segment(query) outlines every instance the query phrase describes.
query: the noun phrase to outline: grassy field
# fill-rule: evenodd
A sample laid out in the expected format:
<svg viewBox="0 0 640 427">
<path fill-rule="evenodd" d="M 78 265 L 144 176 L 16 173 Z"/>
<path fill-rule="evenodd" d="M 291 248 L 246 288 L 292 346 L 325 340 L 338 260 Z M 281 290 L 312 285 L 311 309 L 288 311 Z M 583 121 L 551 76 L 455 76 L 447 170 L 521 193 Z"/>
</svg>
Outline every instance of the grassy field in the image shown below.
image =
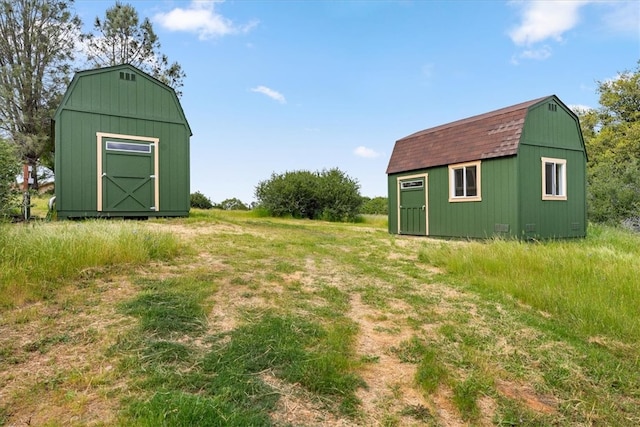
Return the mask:
<svg viewBox="0 0 640 427">
<path fill-rule="evenodd" d="M 48 222 L 0 226 L 0 425 L 243 426 L 295 426 L 624 425 L 640 425 L 640 279 L 640 236 L 604 227 L 590 227 L 588 239 L 556 242 L 452 241 L 388 235 L 385 217 L 367 217 L 355 225 L 258 217 L 249 212 L 196 211 L 187 219 L 139 221 Z"/>
</svg>

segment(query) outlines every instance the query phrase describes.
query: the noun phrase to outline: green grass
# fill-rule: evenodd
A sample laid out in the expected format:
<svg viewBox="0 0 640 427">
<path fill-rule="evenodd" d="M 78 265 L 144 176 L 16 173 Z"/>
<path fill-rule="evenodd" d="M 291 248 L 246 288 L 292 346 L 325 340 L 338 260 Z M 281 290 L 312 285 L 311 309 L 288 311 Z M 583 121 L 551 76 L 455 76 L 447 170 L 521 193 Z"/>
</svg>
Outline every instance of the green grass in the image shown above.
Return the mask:
<svg viewBox="0 0 640 427">
<path fill-rule="evenodd" d="M 145 280 L 138 282 L 144 290 L 135 298 L 122 305 L 123 312 L 139 319 L 139 333 L 134 333 L 111 349 L 111 354 L 120 354 L 124 360 L 121 370 L 136 375 L 141 398 L 128 402 L 122 420 L 125 425 L 155 425 L 159 422 L 171 425 L 270 425 L 269 411 L 274 410 L 280 394 L 260 377 L 267 373 L 286 382 L 299 385 L 308 391 L 331 400 L 335 410 L 350 416 L 357 415 L 358 401 L 354 392 L 364 384 L 354 372 L 359 363 L 352 354 L 351 349 L 357 331 L 349 321 L 332 311 L 332 322 L 325 324 L 279 310 L 244 313 L 243 324 L 229 333 L 204 336 L 204 310 L 208 296 L 217 289 L 207 282 L 196 283 L 187 277 L 158 281 Z M 326 287 L 321 293 L 329 305 L 345 306 L 344 296 L 334 288 Z M 207 339 L 208 349 L 195 348 L 185 337 Z"/>
<path fill-rule="evenodd" d="M 421 358 L 416 371 L 415 381 L 421 389 L 428 393 L 432 393 L 435 392 L 440 384 L 444 383 L 447 377 L 447 370 L 443 363 L 438 358 L 437 353 L 435 348 L 426 348 L 421 353 L 420 358 Z"/>
<path fill-rule="evenodd" d="M 80 279 L 115 266 L 139 266 L 152 261 L 167 260 L 177 255 L 184 247 L 170 234 L 154 232 L 133 222 L 92 220 L 78 223 L 69 222 L 52 224 L 35 222 L 27 224 L 0 224 L 0 307 L 7 307 L 48 298 L 52 296 L 58 288 L 71 280 Z"/>
<path fill-rule="evenodd" d="M 253 212 L 195 211 L 189 218 L 159 219 L 141 223 L 116 221 L 8 226 L 2 232 L 18 233 L 5 238 L 1 260 L 35 289 L 47 282 L 47 291 L 32 292 L 27 300 L 39 303 L 22 305 L 3 287 L 0 297 L 9 302 L 0 308 L 0 391 L 8 384 L 24 383 L 19 391 L 5 393 L 6 401 L 0 404 L 0 424 L 21 424 L 15 414 L 62 408 L 57 417 L 73 413 L 80 424 L 100 423 L 102 412 L 92 419 L 78 401 L 85 392 L 86 406 L 107 396 L 115 415 L 106 424 L 149 426 L 162 425 L 319 425 L 332 420 L 349 425 L 443 425 L 442 404 L 452 423 L 471 425 L 637 425 L 640 421 L 640 353 L 637 318 L 638 292 L 632 273 L 638 272 L 639 236 L 606 227 L 590 227 L 588 239 L 529 243 L 515 241 L 453 242 L 388 235 L 385 222 L 376 218 L 348 224 L 261 217 Z M 71 264 L 46 276 L 37 262 L 19 251 L 15 237 L 59 248 L 51 253 L 33 251 L 37 258 L 56 257 Z M 56 355 L 66 366 L 41 373 L 36 381 L 12 372 L 25 372 L 33 360 Z M 95 346 L 95 353 L 82 352 L 90 366 L 74 366 L 74 350 Z M 70 419 L 44 418 L 51 425 L 73 424 Z M 34 274 L 21 273 L 16 264 L 27 264 Z M 114 255 L 124 249 L 134 254 L 120 259 Z M 283 419 L 289 412 L 302 418 Z M 393 365 L 403 372 L 388 372 Z"/>
<path fill-rule="evenodd" d="M 458 283 L 465 283 L 482 292 L 495 292 L 510 297 L 537 310 L 548 313 L 571 330 L 575 330 L 586 336 L 604 335 L 618 340 L 640 342 L 640 318 L 637 314 L 640 303 L 640 282 L 637 275 L 640 270 L 640 236 L 603 226 L 591 226 L 589 230 L 589 237 L 584 240 L 550 241 L 534 243 L 498 240 L 465 243 L 463 251 L 459 246 L 442 243 L 424 245 L 419 254 L 420 261 L 444 268 Z"/>
<path fill-rule="evenodd" d="M 203 330 L 205 324 L 204 311 L 198 302 L 191 294 L 179 293 L 170 290 L 159 292 L 146 292 L 141 294 L 132 301 L 125 305 L 125 313 L 140 318 L 141 327 L 145 333 L 160 337 L 170 337 L 176 335 L 195 333 Z"/>
</svg>

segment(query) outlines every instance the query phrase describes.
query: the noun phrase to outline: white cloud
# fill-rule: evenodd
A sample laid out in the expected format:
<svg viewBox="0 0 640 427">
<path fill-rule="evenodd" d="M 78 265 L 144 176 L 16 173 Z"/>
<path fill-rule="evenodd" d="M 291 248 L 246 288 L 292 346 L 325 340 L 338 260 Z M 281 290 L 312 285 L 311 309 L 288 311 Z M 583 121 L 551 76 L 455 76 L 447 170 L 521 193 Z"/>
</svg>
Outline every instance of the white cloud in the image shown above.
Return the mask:
<svg viewBox="0 0 640 427">
<path fill-rule="evenodd" d="M 540 48 L 534 49 L 527 49 L 521 52 L 520 57 L 524 59 L 544 60 L 550 57 L 552 51 L 549 46 L 545 45 Z"/>
<path fill-rule="evenodd" d="M 286 101 L 286 100 L 284 96 L 280 93 L 276 91 L 265 86 L 258 86 L 249 90 L 253 92 L 260 93 L 265 95 L 285 105 Z"/>
<path fill-rule="evenodd" d="M 359 146 L 354 150 L 354 154 L 357 156 L 367 158 L 375 158 L 380 156 L 380 153 L 377 152 L 372 149 L 368 148 L 364 146 Z"/>
<path fill-rule="evenodd" d="M 521 7 L 522 22 L 515 28 L 509 32 L 510 39 L 517 45 L 528 46 L 549 39 L 553 39 L 557 41 L 562 41 L 562 35 L 567 31 L 575 27 L 579 21 L 579 12 L 581 7 L 589 2 L 585 0 L 558 0 L 554 1 L 544 0 L 532 0 L 512 3 Z"/>
<path fill-rule="evenodd" d="M 578 104 L 573 104 L 571 105 L 567 105 L 574 113 L 578 114 L 592 110 L 594 110 L 594 108 L 589 106 Z"/>
<path fill-rule="evenodd" d="M 538 48 L 526 49 L 522 51 L 517 55 L 513 56 L 511 62 L 516 65 L 519 64 L 519 59 L 544 60 L 550 57 L 552 53 L 552 49 L 547 45 Z"/>
<path fill-rule="evenodd" d="M 179 31 L 190 32 L 198 34 L 199 39 L 204 40 L 215 37 L 248 32 L 256 26 L 259 22 L 253 21 L 244 25 L 238 25 L 229 19 L 216 12 L 215 7 L 215 3 L 222 3 L 222 0 L 210 1 L 194 0 L 185 8 L 178 7 L 166 13 L 159 13 L 154 16 L 153 20 L 170 31 Z"/>
</svg>

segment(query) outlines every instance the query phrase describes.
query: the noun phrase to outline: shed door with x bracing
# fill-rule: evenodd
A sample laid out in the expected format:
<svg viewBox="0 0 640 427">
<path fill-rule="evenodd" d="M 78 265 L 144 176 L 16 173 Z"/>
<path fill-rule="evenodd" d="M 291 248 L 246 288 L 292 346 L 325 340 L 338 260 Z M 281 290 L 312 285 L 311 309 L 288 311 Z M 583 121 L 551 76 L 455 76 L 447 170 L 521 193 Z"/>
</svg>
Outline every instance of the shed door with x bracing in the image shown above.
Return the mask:
<svg viewBox="0 0 640 427">
<path fill-rule="evenodd" d="M 153 144 L 143 143 L 135 143 L 112 141 L 106 141 L 105 146 L 103 169 L 103 212 L 147 212 L 155 210 L 154 189 L 154 169 Z"/>
<path fill-rule="evenodd" d="M 399 228 L 400 234 L 419 235 L 428 235 L 426 200 L 426 176 L 399 181 Z"/>
</svg>

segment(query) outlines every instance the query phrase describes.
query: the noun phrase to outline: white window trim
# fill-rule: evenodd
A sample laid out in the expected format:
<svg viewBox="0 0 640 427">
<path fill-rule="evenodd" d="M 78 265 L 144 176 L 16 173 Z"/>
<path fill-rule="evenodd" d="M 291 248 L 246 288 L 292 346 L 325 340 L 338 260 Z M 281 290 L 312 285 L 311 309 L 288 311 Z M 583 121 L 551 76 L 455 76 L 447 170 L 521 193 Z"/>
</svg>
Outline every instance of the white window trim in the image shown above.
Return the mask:
<svg viewBox="0 0 640 427">
<path fill-rule="evenodd" d="M 451 165 L 448 166 L 449 174 L 449 202 L 473 202 L 482 201 L 481 181 L 481 161 L 473 161 L 475 162 L 470 162 Z M 477 196 L 455 196 L 455 170 L 465 168 L 472 166 L 476 166 Z M 466 173 L 462 175 L 466 181 Z"/>
<path fill-rule="evenodd" d="M 542 200 L 549 200 L 558 201 L 567 200 L 567 163 L 566 159 L 550 158 L 545 157 L 541 157 L 541 164 L 542 178 L 541 182 Z M 562 164 L 561 173 L 562 193 L 558 195 L 552 195 L 546 194 L 546 169 L 545 164 L 547 163 Z"/>
</svg>

